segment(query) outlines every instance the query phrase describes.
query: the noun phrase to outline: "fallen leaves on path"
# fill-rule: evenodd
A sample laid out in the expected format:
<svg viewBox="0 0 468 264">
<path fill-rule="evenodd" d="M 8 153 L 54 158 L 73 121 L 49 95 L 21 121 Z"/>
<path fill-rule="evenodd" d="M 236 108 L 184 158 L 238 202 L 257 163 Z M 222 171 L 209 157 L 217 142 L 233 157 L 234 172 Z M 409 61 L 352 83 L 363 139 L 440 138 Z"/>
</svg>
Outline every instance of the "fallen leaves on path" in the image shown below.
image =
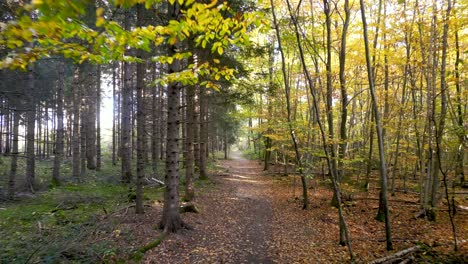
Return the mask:
<svg viewBox="0 0 468 264">
<path fill-rule="evenodd" d="M 261 173 L 261 163 L 238 159 L 222 161 L 223 172 L 212 174 L 212 184 L 208 184 L 198 191 L 195 203 L 200 210 L 200 214 L 186 213 L 182 215 L 184 221 L 193 228 L 176 234 L 171 234 L 157 247 L 144 254 L 143 263 L 349 263 L 349 256 L 346 247 L 338 245 L 338 210 L 330 206 L 332 193 L 328 187 L 317 184 L 310 191 L 310 209 L 301 210 L 300 187 L 297 176 L 275 176 Z M 438 252 L 451 252 L 451 231 L 446 214 L 440 211 L 438 222 L 429 222 L 423 219 L 414 219 L 413 215 L 418 205 L 401 206 L 401 203 L 393 203 L 390 198 L 390 207 L 395 251 L 411 247 L 417 242 L 434 246 Z M 391 253 L 385 252 L 385 239 L 384 224 L 374 220 L 379 200 L 357 199 L 353 203 L 345 207 L 345 215 L 351 235 L 353 249 L 358 262 L 364 263 Z M 109 261 L 121 259 L 125 254 L 150 242 L 161 233 L 155 229 L 161 216 L 162 203 L 154 202 L 146 210 L 146 214 L 142 216 L 122 212 L 112 215 L 109 220 L 116 224 L 107 232 L 98 236 L 118 241 L 121 252 L 117 252 L 115 257 L 107 257 Z M 468 239 L 468 218 L 460 214 L 455 217 L 459 239 Z M 400 194 L 397 199 L 413 201 L 418 198 L 411 194 Z M 464 244 L 460 249 L 461 254 L 468 252 L 468 244 Z M 377 191 L 365 195 L 365 197 L 377 197 Z"/>
</svg>

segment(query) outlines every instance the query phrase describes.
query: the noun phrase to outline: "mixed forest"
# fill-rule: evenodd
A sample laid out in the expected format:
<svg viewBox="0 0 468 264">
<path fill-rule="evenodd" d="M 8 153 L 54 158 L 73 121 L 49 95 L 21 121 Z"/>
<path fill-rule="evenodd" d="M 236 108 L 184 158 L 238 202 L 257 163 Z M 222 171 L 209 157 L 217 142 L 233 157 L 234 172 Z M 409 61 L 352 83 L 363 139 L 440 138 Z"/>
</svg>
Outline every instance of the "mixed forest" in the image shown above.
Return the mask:
<svg viewBox="0 0 468 264">
<path fill-rule="evenodd" d="M 380 263 L 468 262 L 468 212 L 467 151 L 468 84 L 466 73 L 468 3 L 458 0 L 308 0 L 230 0 L 226 1 L 174 0 L 0 0 L 0 263 L 113 262 L 178 263 L 341 263 L 350 261 Z"/>
</svg>

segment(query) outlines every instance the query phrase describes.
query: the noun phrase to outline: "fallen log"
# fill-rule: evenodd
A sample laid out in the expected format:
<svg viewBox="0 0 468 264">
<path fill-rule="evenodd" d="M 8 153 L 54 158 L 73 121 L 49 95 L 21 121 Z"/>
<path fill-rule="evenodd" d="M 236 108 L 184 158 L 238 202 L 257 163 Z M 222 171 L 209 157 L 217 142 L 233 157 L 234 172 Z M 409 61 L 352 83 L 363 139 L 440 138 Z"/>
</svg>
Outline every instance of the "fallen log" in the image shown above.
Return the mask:
<svg viewBox="0 0 468 264">
<path fill-rule="evenodd" d="M 389 199 L 388 202 L 391 203 L 398 203 L 415 204 L 419 204 L 419 202 L 417 201 L 400 200 L 398 199 Z M 356 201 L 361 200 L 374 200 L 378 201 L 379 199 L 380 198 L 372 197 L 354 197 L 352 200 Z"/>
<path fill-rule="evenodd" d="M 403 250 L 391 255 L 377 259 L 370 262 L 368 263 L 371 264 L 379 264 L 387 262 L 398 259 L 400 259 L 406 255 L 417 252 L 417 251 L 421 250 L 421 247 L 419 245 Z"/>
</svg>

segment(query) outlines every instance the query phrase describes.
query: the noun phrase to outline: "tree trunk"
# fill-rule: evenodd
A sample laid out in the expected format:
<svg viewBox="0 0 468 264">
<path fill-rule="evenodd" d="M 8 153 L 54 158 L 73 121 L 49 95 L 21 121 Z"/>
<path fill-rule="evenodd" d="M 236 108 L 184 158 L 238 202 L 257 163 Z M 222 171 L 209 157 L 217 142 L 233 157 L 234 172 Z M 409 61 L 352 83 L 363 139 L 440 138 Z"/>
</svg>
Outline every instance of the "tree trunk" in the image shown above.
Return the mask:
<svg viewBox="0 0 468 264">
<path fill-rule="evenodd" d="M 162 219 L 160 223 L 160 228 L 164 230 L 164 232 L 176 232 L 185 226 L 180 216 L 179 209 L 179 131 L 180 117 L 179 113 L 180 103 L 180 84 L 172 81 L 168 86 L 167 103 L 167 128 L 166 151 L 166 169 L 165 182 L 164 203 L 162 215 Z M 178 19 L 180 15 L 180 8 L 177 2 L 174 4 L 169 6 L 169 14 L 171 19 Z M 169 74 L 180 71 L 180 61 L 176 59 L 173 63 L 169 65 Z M 168 50 L 168 56 L 173 56 L 176 52 L 177 46 L 171 46 Z"/>
<path fill-rule="evenodd" d="M 194 120 L 195 104 L 195 86 L 190 85 L 186 88 L 187 90 L 187 99 L 186 116 L 187 120 L 186 139 L 186 147 L 187 155 L 186 153 L 185 176 L 186 180 L 185 187 L 185 195 L 184 200 L 189 201 L 194 200 L 194 188 L 193 184 L 194 168 L 194 132 L 195 124 Z"/>
<path fill-rule="evenodd" d="M 64 126 L 63 122 L 64 116 L 64 108 L 63 104 L 64 90 L 64 63 L 60 61 L 58 71 L 59 79 L 57 87 L 57 99 L 56 108 L 57 120 L 56 137 L 54 155 L 54 160 L 52 180 L 52 185 L 60 185 L 60 169 L 61 163 L 63 159 L 64 147 Z"/>
<path fill-rule="evenodd" d="M 344 176 L 344 160 L 346 152 L 347 146 L 347 127 L 346 129 L 348 112 L 347 108 L 348 104 L 345 70 L 346 58 L 346 41 L 348 28 L 350 19 L 350 15 L 349 0 L 345 0 L 344 4 L 345 18 L 343 25 L 343 28 L 341 36 L 341 44 L 339 56 L 339 74 L 341 97 L 341 111 L 340 134 L 340 140 L 338 156 L 338 166 L 339 170 L 337 171 L 338 179 L 342 180 Z M 340 244 L 344 245 L 346 242 L 344 226 L 340 224 Z"/>
<path fill-rule="evenodd" d="M 298 166 L 301 179 L 302 186 L 303 206 L 304 211 L 309 207 L 307 182 L 304 174 L 303 173 L 303 168 L 301 158 L 299 151 L 298 141 L 295 134 L 292 124 L 291 116 L 290 93 L 290 87 L 287 73 L 286 68 L 284 53 L 282 47 L 281 37 L 278 24 L 277 25 L 276 15 L 274 11 L 274 7 L 273 0 L 270 1 L 272 10 L 273 18 L 276 34 L 278 44 L 278 48 L 280 52 L 283 78 L 285 89 L 286 98 L 287 116 L 289 132 L 293 143 L 295 154 L 296 165 Z M 289 1 L 287 1 L 291 17 L 293 18 Z M 296 22 L 294 26 L 297 26 Z"/>
<path fill-rule="evenodd" d="M 160 142 L 160 124 L 159 120 L 161 115 L 159 111 L 160 104 L 159 103 L 159 94 L 160 88 L 157 84 L 154 88 L 152 98 L 152 115 L 151 119 L 152 121 L 151 152 L 151 156 L 152 160 L 151 161 L 153 173 L 153 177 L 157 177 L 160 148 L 159 144 Z M 156 63 L 153 66 L 153 82 L 157 79 L 159 74 L 159 70 Z"/>
<path fill-rule="evenodd" d="M 18 149 L 19 127 L 19 123 L 20 115 L 19 111 L 15 110 L 14 109 L 13 124 L 13 135 L 12 133 L 13 140 L 11 157 L 11 161 L 9 177 L 8 186 L 8 199 L 12 199 L 14 198 L 15 190 L 16 179 L 18 164 Z"/>
<path fill-rule="evenodd" d="M 121 140 L 122 152 L 121 175 L 121 181 L 126 184 L 130 183 L 132 179 L 131 161 L 132 143 L 131 132 L 132 96 L 132 77 L 131 66 L 129 62 L 123 62 L 124 78 L 122 92 L 121 119 L 121 131 L 122 135 Z M 130 28 L 129 15 L 130 17 L 129 11 L 126 11 L 125 20 L 125 29 L 129 30 Z"/>
<path fill-rule="evenodd" d="M 101 146 L 101 67 L 99 64 L 97 69 L 96 98 L 96 171 L 100 171 L 101 169 L 102 162 L 101 157 L 102 153 Z"/>
<path fill-rule="evenodd" d="M 73 131 L 71 143 L 72 147 L 72 172 L 74 180 L 79 180 L 81 175 L 80 168 L 80 109 L 80 95 L 79 72 L 79 68 L 77 67 L 74 74 L 73 89 Z"/>
<path fill-rule="evenodd" d="M 30 191 L 34 193 L 35 189 L 35 134 L 36 112 L 36 103 L 35 99 L 32 94 L 35 89 L 35 81 L 34 66 L 29 66 L 28 71 L 29 101 L 28 99 L 29 108 L 26 114 L 27 123 L 26 134 L 26 159 L 27 157 L 26 166 L 26 179 L 27 185 Z"/>
<path fill-rule="evenodd" d="M 200 179 L 207 179 L 208 177 L 206 169 L 207 163 L 207 145 L 208 141 L 207 112 L 208 103 L 207 102 L 207 87 L 200 87 L 199 94 L 199 100 L 200 104 L 199 111 L 200 115 L 199 118 L 200 126 L 199 143 L 200 157 L 199 171 L 200 175 Z"/>
<path fill-rule="evenodd" d="M 364 40 L 366 57 L 366 61 L 368 76 L 369 85 L 372 102 L 374 117 L 376 124 L 376 129 L 377 133 L 379 150 L 381 183 L 382 201 L 384 209 L 385 217 L 385 228 L 386 234 L 387 250 L 392 250 L 393 248 L 389 215 L 387 192 L 387 172 L 384 151 L 384 147 L 382 135 L 382 128 L 376 95 L 375 94 L 375 90 L 373 74 L 371 64 L 369 48 L 368 41 L 367 28 L 367 24 L 365 14 L 365 8 L 363 0 L 360 0 L 360 5 L 363 27 Z"/>
<path fill-rule="evenodd" d="M 193 112 L 194 128 L 194 172 L 198 172 L 199 174 L 200 168 L 200 99 L 199 97 L 194 99 L 195 111 Z M 197 85 L 196 87 L 195 85 L 195 94 L 197 94 L 199 89 L 205 89 Z"/>
<path fill-rule="evenodd" d="M 137 70 L 136 74 L 137 82 L 137 115 L 136 119 L 137 123 L 137 165 L 136 194 L 136 214 L 144 214 L 143 199 L 143 181 L 145 177 L 146 157 L 146 131 L 145 124 L 146 120 L 145 107 L 145 97 L 144 99 L 145 91 L 145 84 L 144 79 L 146 64 L 141 62 L 137 64 Z M 143 26 L 144 16 L 144 7 L 142 4 L 138 4 L 136 8 L 137 8 L 137 26 L 139 27 Z M 141 60 L 143 57 L 142 51 L 138 51 L 138 56 Z"/>
<path fill-rule="evenodd" d="M 112 88 L 113 104 L 112 135 L 112 165 L 114 166 L 116 165 L 117 155 L 116 151 L 117 149 L 117 129 L 118 111 L 119 107 L 118 106 L 118 101 L 116 87 L 117 89 L 116 81 L 117 83 L 117 75 L 116 70 L 118 73 L 118 64 L 116 61 L 113 65 L 112 74 Z"/>
<path fill-rule="evenodd" d="M 465 178 L 464 169 L 465 152 L 467 147 L 465 134 L 466 134 L 465 130 L 463 110 L 461 109 L 466 108 L 466 100 L 465 103 L 465 107 L 463 107 L 462 94 L 463 94 L 461 82 L 459 66 L 461 61 L 460 54 L 460 46 L 459 42 L 458 29 L 455 32 L 455 47 L 456 51 L 455 70 L 456 101 L 457 106 L 456 109 L 456 117 L 457 133 L 459 141 L 459 146 L 457 150 L 457 153 L 455 173 L 456 176 L 459 181 L 460 185 L 464 185 Z"/>
<path fill-rule="evenodd" d="M 441 60 L 440 83 L 440 97 L 441 103 L 438 126 L 436 130 L 436 143 L 438 150 L 435 154 L 436 156 L 434 170 L 432 190 L 431 206 L 436 207 L 439 200 L 438 194 L 439 184 L 439 170 L 442 170 L 442 166 L 441 162 L 443 157 L 439 156 L 442 154 L 439 146 L 441 146 L 445 127 L 445 123 L 447 112 L 447 94 L 446 71 L 448 42 L 449 21 L 451 10 L 451 1 L 449 0 L 447 2 L 448 5 L 446 13 L 446 20 L 444 24 L 442 39 L 442 56 Z M 432 120 L 436 125 L 437 121 Z"/>
<path fill-rule="evenodd" d="M 79 134 L 80 140 L 80 177 L 83 181 L 84 180 L 86 176 L 87 168 L 86 164 L 87 162 L 87 153 L 86 149 L 87 145 L 86 146 L 87 133 L 89 132 L 86 128 L 86 126 L 88 122 L 87 117 L 88 115 L 84 98 L 86 95 L 86 90 L 84 86 L 83 88 L 83 78 L 81 78 L 80 89 L 80 110 L 81 108 L 80 115 L 80 136 Z M 81 70 L 80 73 L 82 73 Z"/>
</svg>

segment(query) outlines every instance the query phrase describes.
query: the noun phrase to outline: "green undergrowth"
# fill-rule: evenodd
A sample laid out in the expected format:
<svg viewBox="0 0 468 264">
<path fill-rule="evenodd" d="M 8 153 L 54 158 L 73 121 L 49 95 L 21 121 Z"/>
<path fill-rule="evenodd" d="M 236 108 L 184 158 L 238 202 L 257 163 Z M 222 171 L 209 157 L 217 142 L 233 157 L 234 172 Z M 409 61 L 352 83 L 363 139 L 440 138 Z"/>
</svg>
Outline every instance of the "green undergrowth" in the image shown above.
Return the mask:
<svg viewBox="0 0 468 264">
<path fill-rule="evenodd" d="M 51 160 L 39 160 L 36 175 L 39 188 L 37 192 L 31 195 L 21 189 L 22 178 L 17 179 L 19 187 L 15 201 L 7 202 L 0 200 L 0 263 L 98 263 L 103 262 L 126 250 L 118 247 L 117 241 L 109 240 L 103 240 L 93 241 L 93 235 L 103 233 L 111 233 L 119 224 L 117 220 L 112 218 L 113 213 L 134 205 L 135 192 L 134 183 L 130 185 L 121 185 L 120 180 L 120 166 L 112 166 L 110 160 L 103 161 L 103 168 L 99 172 L 88 170 L 85 178 L 78 181 L 70 178 L 71 171 L 69 161 L 65 161 L 62 167 L 63 178 L 60 185 L 51 184 L 50 177 Z M 145 203 L 150 204 L 154 201 L 162 201 L 164 188 L 156 185 L 145 185 L 144 190 Z M 210 179 L 195 181 L 196 195 L 216 188 L 215 182 Z M 164 167 L 161 163 L 155 176 L 150 166 L 146 170 L 147 178 L 163 179 Z M 8 161 L 4 158 L 0 168 L 2 187 L 6 185 L 6 179 L 5 174 L 8 170 Z M 181 197 L 183 196 L 185 171 L 182 167 L 180 173 L 182 178 L 180 188 Z M 213 158 L 208 160 L 209 171 L 213 170 L 216 162 Z"/>
<path fill-rule="evenodd" d="M 96 232 L 104 232 L 108 229 L 112 231 L 107 220 L 104 226 L 100 220 L 118 209 L 134 204 L 129 198 L 129 186 L 92 182 L 88 182 L 84 184 L 69 184 L 54 188 L 46 192 L 1 205 L 0 216 L 0 263 L 59 263 L 66 262 L 93 263 L 117 250 L 111 241 L 87 242 L 89 236 Z M 145 200 L 162 200 L 162 188 L 145 186 Z"/>
</svg>

